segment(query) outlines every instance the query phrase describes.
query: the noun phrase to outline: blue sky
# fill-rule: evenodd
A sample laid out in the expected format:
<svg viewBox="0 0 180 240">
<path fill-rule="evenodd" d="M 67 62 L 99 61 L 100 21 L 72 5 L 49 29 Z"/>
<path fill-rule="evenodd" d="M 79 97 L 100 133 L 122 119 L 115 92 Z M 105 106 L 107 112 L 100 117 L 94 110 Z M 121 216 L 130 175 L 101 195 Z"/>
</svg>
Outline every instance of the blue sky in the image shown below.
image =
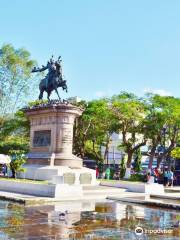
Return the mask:
<svg viewBox="0 0 180 240">
<path fill-rule="evenodd" d="M 18 0 L 8 1 L 0 0 L 0 45 L 4 43 L 11 43 L 17 48 L 24 47 L 31 53 L 32 57 L 38 61 L 39 65 L 45 64 L 52 54 L 56 56 L 61 55 L 63 60 L 63 72 L 68 82 L 70 93 L 66 94 L 59 90 L 60 94 L 65 97 L 74 96 L 79 96 L 84 99 L 91 99 L 106 95 L 118 94 L 121 91 L 128 91 L 133 92 L 138 95 L 142 95 L 147 91 L 153 91 L 162 94 L 171 94 L 179 97 L 180 67 L 180 0 L 151 0 L 147 1 L 143 0 L 29 0 L 31 1 Z"/>
</svg>

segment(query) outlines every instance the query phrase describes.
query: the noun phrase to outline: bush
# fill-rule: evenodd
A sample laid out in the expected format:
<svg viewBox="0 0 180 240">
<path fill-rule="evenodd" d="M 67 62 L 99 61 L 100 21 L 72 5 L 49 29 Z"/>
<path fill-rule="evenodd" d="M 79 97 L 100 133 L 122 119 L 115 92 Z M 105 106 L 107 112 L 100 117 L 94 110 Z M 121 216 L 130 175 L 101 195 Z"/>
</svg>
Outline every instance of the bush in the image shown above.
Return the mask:
<svg viewBox="0 0 180 240">
<path fill-rule="evenodd" d="M 132 181 L 136 181 L 145 182 L 146 180 L 146 176 L 138 173 L 134 174 L 131 175 L 129 180 Z"/>
</svg>

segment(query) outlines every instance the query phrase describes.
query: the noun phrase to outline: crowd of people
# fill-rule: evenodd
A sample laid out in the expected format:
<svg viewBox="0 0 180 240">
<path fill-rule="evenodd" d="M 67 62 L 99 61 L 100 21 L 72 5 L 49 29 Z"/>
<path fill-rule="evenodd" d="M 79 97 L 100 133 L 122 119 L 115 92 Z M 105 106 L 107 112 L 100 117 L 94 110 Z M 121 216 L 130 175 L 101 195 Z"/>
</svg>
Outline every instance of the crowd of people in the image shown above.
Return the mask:
<svg viewBox="0 0 180 240">
<path fill-rule="evenodd" d="M 151 183 L 153 182 L 156 183 L 162 184 L 167 187 L 168 186 L 173 186 L 175 179 L 174 174 L 172 169 L 164 168 L 165 169 L 157 168 L 157 167 L 151 170 L 152 171 L 147 170 L 145 174 L 144 172 L 145 180 L 146 182 Z M 114 171 L 111 167 L 108 166 L 105 171 L 104 171 L 101 173 L 98 168 L 97 166 L 96 169 L 96 178 L 103 179 L 111 179 L 118 180 L 120 179 L 119 172 Z"/>
<path fill-rule="evenodd" d="M 154 175 L 155 182 L 159 183 L 163 183 L 164 186 L 173 186 L 174 180 L 175 180 L 173 171 L 171 170 L 173 169 L 163 168 L 165 169 L 155 168 L 153 172 L 153 177 Z"/>
</svg>

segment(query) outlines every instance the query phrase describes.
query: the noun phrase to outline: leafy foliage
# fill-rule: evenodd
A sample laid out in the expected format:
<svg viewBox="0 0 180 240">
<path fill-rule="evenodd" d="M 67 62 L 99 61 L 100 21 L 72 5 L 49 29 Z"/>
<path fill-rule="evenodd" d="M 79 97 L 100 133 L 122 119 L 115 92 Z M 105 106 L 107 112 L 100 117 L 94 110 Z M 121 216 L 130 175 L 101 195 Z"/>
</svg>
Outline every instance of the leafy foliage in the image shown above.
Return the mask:
<svg viewBox="0 0 180 240">
<path fill-rule="evenodd" d="M 18 150 L 11 150 L 10 153 L 12 157 L 12 160 L 10 164 L 11 169 L 13 174 L 13 178 L 15 178 L 18 171 L 19 172 L 23 172 L 26 170 L 22 167 L 23 163 L 24 165 L 26 161 L 26 155 L 25 157 L 24 151 Z"/>
<path fill-rule="evenodd" d="M 95 159 L 99 162 L 106 162 L 107 155 L 111 142 L 112 133 L 116 132 L 122 136 L 119 148 L 127 154 L 126 167 L 125 166 L 122 160 L 122 176 L 124 173 L 124 168 L 131 168 L 131 163 L 134 156 L 137 161 L 135 161 L 135 167 L 136 171 L 141 171 L 141 160 L 140 162 L 141 154 L 141 147 L 147 145 L 149 149 L 148 153 L 150 157 L 149 168 L 151 168 L 153 160 L 160 146 L 163 146 L 164 152 L 158 156 L 158 164 L 160 164 L 162 160 L 169 157 L 171 152 L 179 141 L 180 120 L 180 98 L 168 97 L 150 94 L 143 98 L 139 98 L 133 94 L 124 92 L 114 96 L 110 99 L 106 99 L 95 100 L 88 102 L 82 102 L 78 104 L 85 109 L 82 115 L 76 123 L 74 131 L 74 152 L 83 158 L 87 157 Z M 102 154 L 101 147 L 105 147 L 104 156 L 100 155 Z"/>
<path fill-rule="evenodd" d="M 138 173 L 134 174 L 131 175 L 129 180 L 132 181 L 136 181 L 145 182 L 146 180 L 146 176 Z"/>
<path fill-rule="evenodd" d="M 99 100 L 95 100 L 88 102 L 82 102 L 80 106 L 84 108 L 84 111 L 82 115 L 78 120 L 75 125 L 74 132 L 74 152 L 83 158 L 86 156 L 91 157 L 89 156 L 93 156 L 97 161 L 101 161 L 106 158 L 109 146 L 111 140 L 111 136 L 115 129 L 115 120 L 113 115 L 110 110 L 109 105 L 109 99 L 101 99 Z M 101 156 L 101 146 L 105 146 L 105 151 L 104 156 Z"/>
<path fill-rule="evenodd" d="M 23 102 L 27 102 L 27 96 L 32 94 L 35 91 L 29 91 L 31 86 L 34 85 L 30 75 L 31 71 L 33 65 L 35 65 L 35 61 L 30 58 L 30 53 L 26 50 L 22 48 L 16 50 L 11 44 L 4 44 L 0 50 L 0 115 L 3 116 L 8 113 L 14 113 L 17 109 Z"/>
<path fill-rule="evenodd" d="M 180 159 L 180 147 L 177 147 L 173 149 L 171 153 L 171 156 L 176 159 Z"/>
<path fill-rule="evenodd" d="M 144 124 L 144 120 L 146 112 L 146 108 L 144 102 L 140 99 L 139 99 L 133 94 L 126 93 L 122 93 L 120 94 L 112 97 L 112 111 L 113 111 L 118 123 L 116 132 L 122 134 L 122 142 L 120 146 L 128 156 L 127 163 L 127 168 L 131 167 L 132 158 L 135 151 L 136 151 L 142 146 L 146 145 L 147 140 L 146 139 L 143 134 Z"/>
<path fill-rule="evenodd" d="M 0 131 L 0 152 L 6 154 L 10 154 L 10 151 L 13 150 L 22 150 L 26 152 L 28 151 L 29 147 L 29 131 L 30 129 L 29 122 L 25 116 L 24 112 L 20 111 L 18 111 L 12 118 L 8 117 L 3 119 L 3 123 L 1 124 Z"/>
</svg>

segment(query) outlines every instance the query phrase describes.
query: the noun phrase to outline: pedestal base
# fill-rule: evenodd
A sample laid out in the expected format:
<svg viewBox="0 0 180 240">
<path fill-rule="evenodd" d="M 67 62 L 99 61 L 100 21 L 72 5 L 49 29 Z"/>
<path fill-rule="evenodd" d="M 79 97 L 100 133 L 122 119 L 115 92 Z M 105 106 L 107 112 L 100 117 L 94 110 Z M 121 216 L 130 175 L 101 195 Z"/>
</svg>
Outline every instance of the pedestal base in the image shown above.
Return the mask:
<svg viewBox="0 0 180 240">
<path fill-rule="evenodd" d="M 19 178 L 23 178 L 37 180 L 49 180 L 53 182 L 55 184 L 65 184 L 74 185 L 72 184 L 79 185 L 97 185 L 96 176 L 96 172 L 95 170 L 83 167 L 79 168 L 74 168 L 66 166 L 48 166 L 33 164 L 27 164 L 23 166 L 26 170 L 26 172 L 20 174 Z"/>
</svg>

